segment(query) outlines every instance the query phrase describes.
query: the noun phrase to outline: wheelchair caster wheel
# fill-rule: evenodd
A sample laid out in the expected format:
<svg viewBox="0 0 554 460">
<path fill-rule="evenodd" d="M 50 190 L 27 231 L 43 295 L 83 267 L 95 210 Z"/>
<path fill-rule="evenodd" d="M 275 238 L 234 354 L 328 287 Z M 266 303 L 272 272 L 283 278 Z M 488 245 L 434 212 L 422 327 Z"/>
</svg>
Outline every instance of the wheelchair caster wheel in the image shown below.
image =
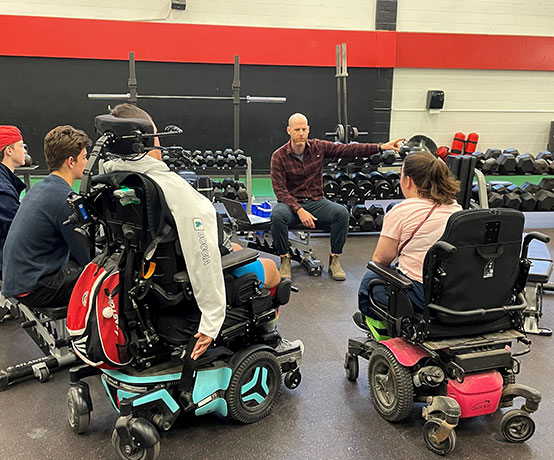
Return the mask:
<svg viewBox="0 0 554 460">
<path fill-rule="evenodd" d="M 296 370 L 289 372 L 285 375 L 284 381 L 285 385 L 288 389 L 294 389 L 298 387 L 301 381 L 301 374 L 300 372 L 297 368 Z"/>
<path fill-rule="evenodd" d="M 46 365 L 45 363 L 37 363 L 32 366 L 33 373 L 34 377 L 38 379 L 41 382 L 46 382 L 50 380 L 51 374 L 49 369 Z"/>
<path fill-rule="evenodd" d="M 359 363 L 358 358 L 350 353 L 346 353 L 344 367 L 346 371 L 346 376 L 349 381 L 356 381 L 359 375 Z"/>
<path fill-rule="evenodd" d="M 126 460 L 155 460 L 159 457 L 160 451 L 160 442 L 158 433 L 151 423 L 144 419 L 135 419 L 140 425 L 136 431 L 141 434 L 140 438 L 132 434 L 134 430 L 131 427 L 131 432 L 132 440 L 127 441 L 123 441 L 116 429 L 113 430 L 112 437 L 112 444 L 121 459 Z M 151 439 L 158 439 L 153 444 L 148 447 L 141 445 L 141 439 L 138 438 Z"/>
<path fill-rule="evenodd" d="M 454 449 L 456 442 L 456 435 L 453 429 L 449 432 L 447 438 L 442 441 L 438 441 L 436 438 L 436 434 L 442 424 L 442 420 L 436 418 L 432 418 L 425 423 L 423 429 L 423 435 L 425 443 L 428 449 L 435 453 L 443 456 L 448 454 Z"/>
<path fill-rule="evenodd" d="M 87 401 L 90 397 L 88 393 L 88 386 L 82 382 L 82 385 L 76 386 L 72 386 L 69 390 L 67 396 L 67 416 L 68 422 L 72 430 L 77 434 L 81 434 L 85 432 L 90 423 L 90 412 L 89 405 Z"/>
<path fill-rule="evenodd" d="M 507 412 L 502 416 L 500 424 L 503 437 L 508 441 L 514 443 L 518 443 L 525 442 L 533 436 L 535 429 L 535 424 L 533 420 L 525 410 L 514 409 Z"/>
</svg>

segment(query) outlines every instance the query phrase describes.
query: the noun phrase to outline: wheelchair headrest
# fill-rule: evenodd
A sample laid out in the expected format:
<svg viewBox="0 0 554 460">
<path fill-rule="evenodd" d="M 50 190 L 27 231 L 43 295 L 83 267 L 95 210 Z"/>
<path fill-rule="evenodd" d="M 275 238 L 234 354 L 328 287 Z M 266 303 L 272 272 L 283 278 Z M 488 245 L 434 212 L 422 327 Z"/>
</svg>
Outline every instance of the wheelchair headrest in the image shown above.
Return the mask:
<svg viewBox="0 0 554 460">
<path fill-rule="evenodd" d="M 145 147 L 154 147 L 154 137 L 143 137 L 143 134 L 153 134 L 154 132 L 152 123 L 148 120 L 131 118 L 120 118 L 107 114 L 105 115 L 100 115 L 95 118 L 95 129 L 99 135 L 110 134 L 114 136 L 106 143 L 106 148 L 109 152 L 121 155 L 134 155 L 145 152 Z"/>
</svg>

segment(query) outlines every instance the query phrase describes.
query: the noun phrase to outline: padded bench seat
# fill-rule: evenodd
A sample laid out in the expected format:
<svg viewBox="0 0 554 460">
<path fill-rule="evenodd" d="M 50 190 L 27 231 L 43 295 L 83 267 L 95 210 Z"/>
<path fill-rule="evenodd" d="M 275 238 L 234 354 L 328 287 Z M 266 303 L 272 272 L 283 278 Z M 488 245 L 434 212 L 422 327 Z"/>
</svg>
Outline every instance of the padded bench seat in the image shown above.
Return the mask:
<svg viewBox="0 0 554 460">
<path fill-rule="evenodd" d="M 64 306 L 45 308 L 32 308 L 31 310 L 36 313 L 41 314 L 53 320 L 65 319 L 67 317 L 67 313 L 68 305 Z"/>
</svg>

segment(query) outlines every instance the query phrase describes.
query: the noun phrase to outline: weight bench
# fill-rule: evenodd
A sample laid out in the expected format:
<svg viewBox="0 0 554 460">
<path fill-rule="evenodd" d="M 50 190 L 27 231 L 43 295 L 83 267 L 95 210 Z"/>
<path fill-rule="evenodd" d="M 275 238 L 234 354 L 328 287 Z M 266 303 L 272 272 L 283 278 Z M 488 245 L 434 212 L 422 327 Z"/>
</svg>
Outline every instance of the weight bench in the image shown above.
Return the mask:
<svg viewBox="0 0 554 460">
<path fill-rule="evenodd" d="M 548 336 L 552 336 L 552 329 L 547 327 L 539 327 L 539 321 L 543 314 L 543 295 L 545 290 L 552 291 L 552 285 L 548 283 L 553 270 L 553 263 L 548 250 L 545 244 L 534 241 L 529 248 L 531 266 L 525 289 L 525 295 L 527 302 L 527 307 L 524 312 L 525 323 L 524 324 L 524 329 L 526 333 Z"/>
<path fill-rule="evenodd" d="M 10 386 L 23 379 L 33 376 L 42 382 L 48 381 L 52 370 L 70 366 L 76 362 L 77 358 L 71 349 L 65 321 L 67 313 L 67 306 L 63 306 L 51 308 L 30 308 L 14 298 L 3 298 L 10 304 L 9 308 L 14 318 L 22 318 L 22 326 L 42 351 L 45 356 L 12 366 L 0 371 L 0 391 L 6 390 Z"/>
<path fill-rule="evenodd" d="M 302 225 L 297 227 L 289 228 L 289 239 L 291 260 L 299 262 L 306 270 L 309 276 L 321 276 L 323 268 L 323 264 L 316 257 L 310 243 L 311 232 L 323 233 L 323 230 L 308 229 Z M 270 228 L 270 223 L 260 224 L 250 226 L 235 220 L 233 224 L 233 228 L 239 240 L 244 243 L 247 247 L 263 252 L 271 254 L 278 255 L 274 246 Z"/>
</svg>

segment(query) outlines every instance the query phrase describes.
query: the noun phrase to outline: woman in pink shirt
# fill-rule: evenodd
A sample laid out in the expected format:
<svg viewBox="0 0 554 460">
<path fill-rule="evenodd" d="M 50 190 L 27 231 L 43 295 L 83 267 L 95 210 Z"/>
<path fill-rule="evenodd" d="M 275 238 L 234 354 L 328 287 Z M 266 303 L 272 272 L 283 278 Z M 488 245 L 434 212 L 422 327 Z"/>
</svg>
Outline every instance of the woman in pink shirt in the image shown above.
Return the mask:
<svg viewBox="0 0 554 460">
<path fill-rule="evenodd" d="M 456 197 L 459 190 L 459 183 L 442 160 L 426 152 L 414 152 L 405 157 L 401 173 L 400 185 L 405 198 L 386 214 L 378 243 L 372 258 L 374 262 L 389 266 L 397 258 L 396 270 L 412 280 L 414 287 L 406 293 L 412 302 L 415 310 L 423 311 L 424 305 L 424 293 L 422 281 L 423 262 L 427 251 L 441 236 L 450 215 L 462 209 L 456 201 Z M 375 272 L 368 271 L 363 278 L 359 290 L 359 309 L 365 317 L 354 318 L 357 325 L 362 320 L 367 324 L 367 316 L 373 316 L 369 310 L 370 303 L 368 291 L 368 282 L 379 277 Z M 379 303 L 388 304 L 388 293 L 384 287 L 378 286 L 373 289 L 373 296 Z"/>
</svg>

